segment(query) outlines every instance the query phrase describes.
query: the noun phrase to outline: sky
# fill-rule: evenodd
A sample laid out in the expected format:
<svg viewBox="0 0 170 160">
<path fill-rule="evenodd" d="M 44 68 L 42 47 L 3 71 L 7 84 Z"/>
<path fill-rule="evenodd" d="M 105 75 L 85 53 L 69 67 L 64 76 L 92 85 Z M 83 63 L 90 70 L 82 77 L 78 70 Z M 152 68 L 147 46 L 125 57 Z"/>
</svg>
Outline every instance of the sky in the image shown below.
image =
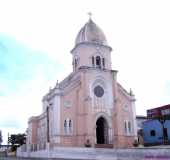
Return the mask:
<svg viewBox="0 0 170 160">
<path fill-rule="evenodd" d="M 73 49 L 76 36 L 81 28 L 88 20 L 87 12 L 92 12 L 92 19 L 103 31 L 107 39 L 108 43 L 112 48 L 112 68 L 118 70 L 118 81 L 128 92 L 131 87 L 135 95 L 136 99 L 136 111 L 138 115 L 146 115 L 146 109 L 157 107 L 170 103 L 170 76 L 169 72 L 170 36 L 170 4 L 169 0 L 127 0 L 88 0 L 84 1 L 80 0 L 74 0 L 70 1 L 66 0 L 61 1 L 57 0 L 0 0 L 0 111 L 0 127 L 1 128 L 5 145 L 8 133 L 24 133 L 27 127 L 28 117 L 41 114 L 42 109 L 42 105 L 41 101 L 43 96 L 47 93 L 50 87 L 54 87 L 57 81 L 61 81 L 65 77 L 72 71 L 72 58 L 69 50 Z"/>
</svg>

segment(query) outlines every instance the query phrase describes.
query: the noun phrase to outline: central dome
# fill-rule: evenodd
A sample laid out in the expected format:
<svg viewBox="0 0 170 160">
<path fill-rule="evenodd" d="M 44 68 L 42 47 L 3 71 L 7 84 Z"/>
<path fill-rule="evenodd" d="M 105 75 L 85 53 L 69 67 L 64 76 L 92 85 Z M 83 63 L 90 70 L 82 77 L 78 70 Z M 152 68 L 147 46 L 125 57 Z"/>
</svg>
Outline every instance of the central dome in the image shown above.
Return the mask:
<svg viewBox="0 0 170 160">
<path fill-rule="evenodd" d="M 77 44 L 85 42 L 94 43 L 105 45 L 107 45 L 107 41 L 103 32 L 90 18 L 89 20 L 81 29 L 78 34 L 76 38 L 75 44 L 77 45 Z"/>
</svg>

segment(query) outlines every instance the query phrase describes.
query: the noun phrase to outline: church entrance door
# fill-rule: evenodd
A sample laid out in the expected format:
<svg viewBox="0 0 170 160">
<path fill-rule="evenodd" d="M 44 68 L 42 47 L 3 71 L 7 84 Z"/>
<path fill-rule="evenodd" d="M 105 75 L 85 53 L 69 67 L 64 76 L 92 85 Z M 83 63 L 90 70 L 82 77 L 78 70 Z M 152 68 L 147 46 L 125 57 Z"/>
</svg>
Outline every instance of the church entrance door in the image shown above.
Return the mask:
<svg viewBox="0 0 170 160">
<path fill-rule="evenodd" d="M 97 144 L 108 144 L 108 125 L 106 120 L 102 117 L 101 117 L 97 120 L 96 124 L 97 128 L 96 126 L 96 136 Z"/>
</svg>

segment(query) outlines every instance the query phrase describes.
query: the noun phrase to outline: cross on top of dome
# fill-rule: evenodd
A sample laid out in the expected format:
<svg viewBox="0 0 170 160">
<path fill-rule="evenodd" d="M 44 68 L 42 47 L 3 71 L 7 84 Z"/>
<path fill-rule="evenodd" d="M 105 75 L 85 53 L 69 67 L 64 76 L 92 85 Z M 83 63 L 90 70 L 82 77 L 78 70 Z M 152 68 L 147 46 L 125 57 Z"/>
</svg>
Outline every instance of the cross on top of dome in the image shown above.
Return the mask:
<svg viewBox="0 0 170 160">
<path fill-rule="evenodd" d="M 89 19 L 91 19 L 92 15 L 92 13 L 90 12 L 86 13 L 89 15 Z"/>
</svg>

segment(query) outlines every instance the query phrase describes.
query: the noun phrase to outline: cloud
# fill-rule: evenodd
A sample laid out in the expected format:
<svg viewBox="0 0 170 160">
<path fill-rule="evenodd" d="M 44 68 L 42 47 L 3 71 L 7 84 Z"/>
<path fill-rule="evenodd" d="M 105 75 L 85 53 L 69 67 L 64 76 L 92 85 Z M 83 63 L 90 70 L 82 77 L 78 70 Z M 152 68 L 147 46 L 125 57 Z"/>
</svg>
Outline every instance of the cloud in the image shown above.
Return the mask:
<svg viewBox="0 0 170 160">
<path fill-rule="evenodd" d="M 50 85 L 55 85 L 57 78 L 61 76 L 64 72 L 64 67 L 58 62 L 54 59 L 48 56 L 48 54 L 46 53 L 31 49 L 29 49 L 21 43 L 17 42 L 16 40 L 12 38 L 7 36 L 1 35 L 0 38 L 0 83 L 0 128 L 4 134 L 11 131 L 13 132 L 20 131 L 27 128 L 27 122 L 29 117 L 35 115 L 40 114 L 42 109 L 41 101 L 42 97 L 48 90 Z M 60 70 L 61 74 L 58 74 L 57 74 Z M 4 136 L 6 140 L 6 135 L 4 135 Z"/>
<path fill-rule="evenodd" d="M 0 58 L 1 56 L 0 63 L 0 95 L 8 94 L 10 92 L 14 92 L 19 89 L 23 88 L 25 86 L 26 82 L 40 74 L 45 75 L 47 79 L 51 79 L 53 76 L 57 71 L 58 70 L 62 70 L 62 65 L 61 65 L 56 61 L 53 60 L 55 59 L 50 59 L 47 54 L 29 49 L 25 46 L 19 43 L 13 39 L 8 37 L 2 36 L 0 36 Z"/>
</svg>

